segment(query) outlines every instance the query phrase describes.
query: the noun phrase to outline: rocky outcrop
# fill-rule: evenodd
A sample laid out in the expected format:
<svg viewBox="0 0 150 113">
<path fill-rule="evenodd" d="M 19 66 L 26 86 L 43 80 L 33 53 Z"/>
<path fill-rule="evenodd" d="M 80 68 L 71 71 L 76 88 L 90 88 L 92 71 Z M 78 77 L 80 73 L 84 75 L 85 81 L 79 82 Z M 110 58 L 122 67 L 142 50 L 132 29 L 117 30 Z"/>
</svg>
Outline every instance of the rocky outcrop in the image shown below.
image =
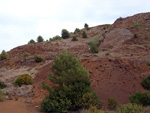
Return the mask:
<svg viewBox="0 0 150 113">
<path fill-rule="evenodd" d="M 136 14 L 136 15 L 125 18 L 121 18 L 121 17 L 116 20 L 112 26 L 112 28 L 127 28 L 134 24 L 138 24 L 143 23 L 146 21 L 150 20 L 150 13 L 139 13 L 141 14 Z"/>
</svg>

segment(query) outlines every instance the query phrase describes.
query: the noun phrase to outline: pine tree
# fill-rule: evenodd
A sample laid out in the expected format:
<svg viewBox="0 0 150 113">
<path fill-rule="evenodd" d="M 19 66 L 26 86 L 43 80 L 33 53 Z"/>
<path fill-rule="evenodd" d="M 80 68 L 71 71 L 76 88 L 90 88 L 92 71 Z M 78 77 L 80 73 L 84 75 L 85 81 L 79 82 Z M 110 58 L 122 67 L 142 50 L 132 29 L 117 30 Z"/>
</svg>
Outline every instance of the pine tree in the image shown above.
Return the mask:
<svg viewBox="0 0 150 113">
<path fill-rule="evenodd" d="M 0 55 L 0 60 L 9 59 L 9 57 L 7 53 L 5 51 L 4 49 Z"/>
<path fill-rule="evenodd" d="M 81 64 L 79 60 L 72 54 L 65 51 L 58 56 L 58 55 L 54 58 L 54 62 L 52 66 L 51 67 L 52 72 L 49 76 L 50 81 L 58 85 L 51 87 L 43 83 L 43 87 L 49 91 L 50 92 L 49 96 L 45 98 L 41 104 L 42 111 L 49 112 L 66 112 L 69 110 L 76 110 L 87 107 L 88 108 L 92 105 L 97 106 L 95 107 L 101 108 L 101 104 L 102 105 L 98 98 L 90 86 L 89 73 Z M 90 98 L 94 100 L 95 101 L 89 101 L 88 103 L 82 102 L 83 98 L 87 98 L 85 97 Z M 83 95 L 87 94 L 90 96 L 85 96 Z M 91 95 L 89 95 L 90 92 Z"/>
</svg>

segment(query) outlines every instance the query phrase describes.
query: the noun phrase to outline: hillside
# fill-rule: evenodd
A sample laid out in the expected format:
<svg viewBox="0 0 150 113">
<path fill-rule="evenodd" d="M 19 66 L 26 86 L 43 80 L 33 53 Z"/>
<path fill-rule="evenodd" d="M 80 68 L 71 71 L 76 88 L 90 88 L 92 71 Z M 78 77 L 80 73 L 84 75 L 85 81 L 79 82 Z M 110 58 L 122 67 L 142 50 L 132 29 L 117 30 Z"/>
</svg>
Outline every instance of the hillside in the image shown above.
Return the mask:
<svg viewBox="0 0 150 113">
<path fill-rule="evenodd" d="M 18 96 L 28 97 L 34 103 L 29 107 L 38 106 L 41 101 L 45 96 L 47 92 L 43 90 L 41 84 L 44 80 L 47 84 L 54 85 L 48 81 L 48 74 L 50 71 L 50 67 L 53 61 L 54 56 L 64 50 L 74 53 L 77 58 L 81 60 L 83 66 L 88 69 L 90 75 L 91 85 L 100 98 L 104 103 L 105 108 L 107 104 L 107 98 L 111 97 L 117 99 L 120 105 L 121 104 L 129 103 L 128 96 L 138 91 L 142 91 L 146 90 L 142 87 L 141 82 L 150 72 L 150 66 L 146 65 L 150 62 L 150 31 L 150 13 L 141 13 L 125 18 L 119 18 L 111 25 L 106 24 L 92 27 L 88 30 L 82 29 L 80 33 L 75 33 L 79 41 L 72 41 L 72 38 L 62 40 L 58 40 L 51 42 L 45 42 L 33 44 L 29 44 L 17 47 L 13 49 L 8 52 L 10 59 L 0 61 L 0 80 L 7 84 L 8 87 L 4 90 L 12 95 L 15 95 L 17 91 Z M 34 85 L 32 86 L 33 92 L 29 91 L 25 93 L 20 94 L 18 89 L 12 85 L 15 78 L 20 75 L 26 73 L 27 73 L 34 77 Z M 87 40 L 94 38 L 95 37 L 100 37 L 101 43 L 98 45 L 99 53 L 95 54 L 89 52 L 90 45 L 86 44 Z M 40 63 L 35 63 L 34 58 L 35 53 L 41 56 L 45 59 Z M 25 52 L 31 53 L 29 57 L 25 59 L 22 55 Z M 82 31 L 86 31 L 88 38 L 82 38 Z M 71 33 L 71 37 L 75 34 Z M 138 36 L 135 38 L 135 34 Z M 38 110 L 35 112 L 39 113 Z"/>
</svg>

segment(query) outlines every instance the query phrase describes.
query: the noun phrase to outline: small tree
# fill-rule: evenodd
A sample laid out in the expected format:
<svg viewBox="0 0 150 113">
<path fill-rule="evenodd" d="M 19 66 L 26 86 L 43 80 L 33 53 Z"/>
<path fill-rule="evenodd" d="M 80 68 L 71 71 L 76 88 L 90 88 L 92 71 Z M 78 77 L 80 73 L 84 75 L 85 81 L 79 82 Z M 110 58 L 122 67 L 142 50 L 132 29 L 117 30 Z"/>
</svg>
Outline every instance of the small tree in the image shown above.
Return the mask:
<svg viewBox="0 0 150 113">
<path fill-rule="evenodd" d="M 89 29 L 89 25 L 86 23 L 85 22 L 84 28 Z"/>
<path fill-rule="evenodd" d="M 102 105 L 98 97 L 94 92 L 90 86 L 89 75 L 88 71 L 83 67 L 78 59 L 72 54 L 68 53 L 65 51 L 58 56 L 58 55 L 54 58 L 54 62 L 51 67 L 51 69 L 53 73 L 51 74 L 49 74 L 49 79 L 54 83 L 58 85 L 51 87 L 43 83 L 43 87 L 49 91 L 50 93 L 51 94 L 42 101 L 41 106 L 42 111 L 48 112 L 52 112 L 65 113 L 69 110 L 78 110 L 84 108 L 89 108 L 89 105 L 93 105 L 94 107 L 96 104 L 96 107 L 101 108 Z"/>
<path fill-rule="evenodd" d="M 37 39 L 38 44 L 39 43 L 44 41 L 43 37 L 42 36 L 38 36 Z"/>
<path fill-rule="evenodd" d="M 61 33 L 63 39 L 66 39 L 70 37 L 70 36 L 69 32 L 65 29 L 63 29 Z"/>
<path fill-rule="evenodd" d="M 87 38 L 87 35 L 85 31 L 83 31 L 82 36 L 83 38 Z"/>
<path fill-rule="evenodd" d="M 0 55 L 0 60 L 9 59 L 9 57 L 7 53 L 5 51 L 4 49 Z"/>
<path fill-rule="evenodd" d="M 32 38 L 28 43 L 29 44 L 36 43 Z"/>
</svg>

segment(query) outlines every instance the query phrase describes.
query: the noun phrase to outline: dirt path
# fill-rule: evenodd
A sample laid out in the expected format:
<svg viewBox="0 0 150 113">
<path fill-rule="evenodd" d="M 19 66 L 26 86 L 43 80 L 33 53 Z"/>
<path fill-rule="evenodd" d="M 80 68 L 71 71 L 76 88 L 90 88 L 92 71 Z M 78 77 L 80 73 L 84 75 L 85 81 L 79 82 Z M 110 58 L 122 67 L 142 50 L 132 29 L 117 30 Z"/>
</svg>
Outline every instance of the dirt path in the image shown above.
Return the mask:
<svg viewBox="0 0 150 113">
<path fill-rule="evenodd" d="M 43 113 L 41 112 L 40 112 L 39 108 L 37 108 L 32 104 L 26 104 L 19 101 L 11 100 L 4 100 L 6 101 L 1 101 L 0 104 L 0 113 Z"/>
</svg>

